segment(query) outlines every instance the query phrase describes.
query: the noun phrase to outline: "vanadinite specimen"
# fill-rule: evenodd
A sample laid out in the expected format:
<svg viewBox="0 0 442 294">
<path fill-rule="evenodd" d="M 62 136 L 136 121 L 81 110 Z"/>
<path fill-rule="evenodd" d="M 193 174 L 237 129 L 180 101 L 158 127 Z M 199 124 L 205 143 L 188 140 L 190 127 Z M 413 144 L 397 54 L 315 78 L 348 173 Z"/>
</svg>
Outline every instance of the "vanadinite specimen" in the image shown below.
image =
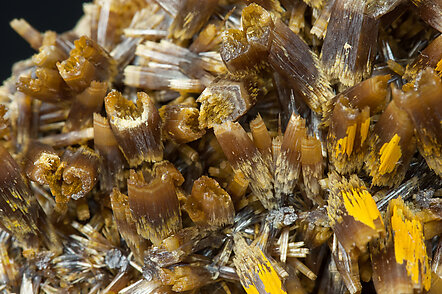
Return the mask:
<svg viewBox="0 0 442 294">
<path fill-rule="evenodd" d="M 29 59 L 17 62 L 0 90 L 0 293 L 234 293 L 273 294 L 442 293 L 442 4 L 438 0 L 97 0 L 83 4 L 84 14 L 73 29 L 65 33 L 39 32 L 23 19 L 11 20 L 11 27 L 37 52 Z"/>
</svg>

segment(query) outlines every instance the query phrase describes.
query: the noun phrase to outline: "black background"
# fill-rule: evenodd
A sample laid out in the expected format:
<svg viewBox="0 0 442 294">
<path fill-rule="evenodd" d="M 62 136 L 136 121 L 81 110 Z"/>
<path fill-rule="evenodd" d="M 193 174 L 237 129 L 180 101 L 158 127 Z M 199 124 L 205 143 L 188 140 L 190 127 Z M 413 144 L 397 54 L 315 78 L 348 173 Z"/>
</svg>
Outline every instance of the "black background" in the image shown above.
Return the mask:
<svg viewBox="0 0 442 294">
<path fill-rule="evenodd" d="M 83 13 L 83 3 L 91 1 L 70 0 L 2 0 L 0 11 L 1 15 L 0 20 L 0 35 L 1 39 L 0 44 L 0 61 L 1 70 L 0 73 L 0 86 L 4 80 L 10 76 L 13 63 L 20 60 L 29 58 L 36 52 L 10 27 L 9 22 L 15 18 L 23 18 L 29 22 L 32 26 L 41 32 L 52 30 L 60 33 L 72 29 Z"/>
</svg>

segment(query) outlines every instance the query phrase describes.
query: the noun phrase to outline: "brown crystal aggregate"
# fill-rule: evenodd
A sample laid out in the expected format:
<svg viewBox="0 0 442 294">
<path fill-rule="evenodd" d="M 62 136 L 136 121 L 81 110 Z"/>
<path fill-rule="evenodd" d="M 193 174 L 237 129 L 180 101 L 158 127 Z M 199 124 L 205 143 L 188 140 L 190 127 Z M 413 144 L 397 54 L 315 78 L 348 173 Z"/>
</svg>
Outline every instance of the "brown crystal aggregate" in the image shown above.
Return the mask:
<svg viewBox="0 0 442 294">
<path fill-rule="evenodd" d="M 442 289 L 442 25 L 440 1 L 364 0 L 246 0 L 96 0 L 83 4 L 84 14 L 73 29 L 65 33 L 40 32 L 24 19 L 13 20 L 10 25 L 36 52 L 31 58 L 14 64 L 11 76 L 0 88 L 0 291 L 7 293 L 315 293 L 440 293 Z"/>
<path fill-rule="evenodd" d="M 337 79 L 345 86 L 352 86 L 370 75 L 371 63 L 375 56 L 378 27 L 378 21 L 372 16 L 365 13 L 366 1 L 362 0 L 346 1 L 348 0 L 335 0 L 331 12 L 321 53 L 321 60 L 324 66 L 326 74 L 330 80 Z"/>
</svg>

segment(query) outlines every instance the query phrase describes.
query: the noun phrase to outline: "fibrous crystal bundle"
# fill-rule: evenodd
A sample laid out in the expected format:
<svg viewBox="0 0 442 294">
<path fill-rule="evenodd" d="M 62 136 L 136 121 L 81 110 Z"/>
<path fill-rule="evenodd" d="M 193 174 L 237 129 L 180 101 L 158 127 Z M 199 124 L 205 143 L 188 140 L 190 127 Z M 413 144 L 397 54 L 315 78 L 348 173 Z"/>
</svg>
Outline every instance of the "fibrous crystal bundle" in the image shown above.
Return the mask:
<svg viewBox="0 0 442 294">
<path fill-rule="evenodd" d="M 24 19 L 14 19 L 10 25 L 36 52 L 31 58 L 15 63 L 11 76 L 0 89 L 0 292 L 5 293 L 299 293 L 442 293 L 442 5 L 440 1 L 372 0 L 97 0 L 83 5 L 84 14 L 73 29 L 65 33 L 40 32 Z"/>
</svg>

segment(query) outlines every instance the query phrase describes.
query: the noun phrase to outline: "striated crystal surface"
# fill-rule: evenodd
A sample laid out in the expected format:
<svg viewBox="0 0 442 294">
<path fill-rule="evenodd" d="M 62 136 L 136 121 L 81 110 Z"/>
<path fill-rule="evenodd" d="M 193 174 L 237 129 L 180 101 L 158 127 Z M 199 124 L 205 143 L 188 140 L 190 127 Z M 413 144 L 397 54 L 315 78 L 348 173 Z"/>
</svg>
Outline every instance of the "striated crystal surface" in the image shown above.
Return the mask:
<svg viewBox="0 0 442 294">
<path fill-rule="evenodd" d="M 36 53 L 12 66 L 10 77 L 0 87 L 0 293 L 133 293 L 214 293 L 290 293 L 303 294 L 442 293 L 442 61 L 441 6 L 438 0 L 92 0 L 83 4 L 83 15 L 73 29 L 65 32 L 37 31 L 41 24 L 15 18 L 10 25 Z M 63 9 L 63 4 L 53 7 L 53 14 Z M 11 46 L 5 38 L 2 46 Z M 1 55 L 4 62 L 12 57 Z"/>
</svg>

